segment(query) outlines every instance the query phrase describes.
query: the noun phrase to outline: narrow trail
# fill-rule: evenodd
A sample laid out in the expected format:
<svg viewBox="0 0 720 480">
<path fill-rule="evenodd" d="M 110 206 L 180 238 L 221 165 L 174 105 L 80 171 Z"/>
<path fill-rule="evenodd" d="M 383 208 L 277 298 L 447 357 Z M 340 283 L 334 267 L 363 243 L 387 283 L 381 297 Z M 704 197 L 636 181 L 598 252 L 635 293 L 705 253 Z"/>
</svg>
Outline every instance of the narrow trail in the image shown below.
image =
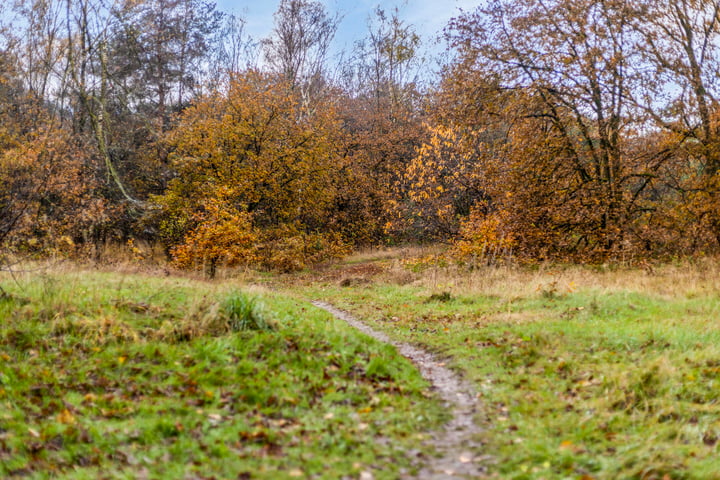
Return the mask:
<svg viewBox="0 0 720 480">
<path fill-rule="evenodd" d="M 472 387 L 447 368 L 430 353 L 402 342 L 396 342 L 386 335 L 371 328 L 348 313 L 324 302 L 314 301 L 314 305 L 327 311 L 362 332 L 382 342 L 395 346 L 402 355 L 412 361 L 418 368 L 425 379 L 429 381 L 451 411 L 452 419 L 441 430 L 432 433 L 431 444 L 442 455 L 438 458 L 432 458 L 429 465 L 424 466 L 414 478 L 420 480 L 447 480 L 477 478 L 484 477 L 485 471 L 482 462 L 485 457 L 476 455 L 482 445 L 474 438 L 483 430 L 473 422 L 473 418 L 477 411 L 478 405 L 477 395 Z"/>
</svg>

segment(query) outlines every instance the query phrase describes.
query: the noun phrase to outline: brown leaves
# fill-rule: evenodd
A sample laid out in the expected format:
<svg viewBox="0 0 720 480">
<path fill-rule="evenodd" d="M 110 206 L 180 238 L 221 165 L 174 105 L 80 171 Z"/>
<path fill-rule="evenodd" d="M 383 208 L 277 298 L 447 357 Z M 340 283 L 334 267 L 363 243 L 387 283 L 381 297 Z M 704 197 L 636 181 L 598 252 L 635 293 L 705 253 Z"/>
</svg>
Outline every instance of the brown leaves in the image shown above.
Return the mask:
<svg viewBox="0 0 720 480">
<path fill-rule="evenodd" d="M 654 115 L 667 131 L 684 132 L 684 125 L 669 125 L 656 114 L 668 106 L 654 96 L 649 107 L 637 96 L 646 87 L 669 81 L 665 78 L 647 83 L 647 71 L 680 68 L 646 63 L 636 53 L 644 33 L 653 32 L 659 45 L 671 45 L 685 37 L 668 38 L 676 25 L 657 27 L 657 18 L 645 18 L 632 2 L 611 2 L 598 9 L 598 2 L 561 0 L 516 2 L 496 0 L 454 20 L 448 33 L 458 52 L 457 60 L 445 73 L 435 116 L 436 124 L 459 132 L 457 141 L 439 161 L 425 162 L 440 173 L 453 154 L 468 152 L 477 158 L 464 169 L 454 165 L 450 170 L 464 187 L 473 186 L 483 197 L 467 205 L 475 213 L 459 212 L 466 219 L 459 253 L 466 256 L 484 256 L 499 243 L 511 244 L 514 255 L 536 259 L 569 258 L 576 260 L 603 260 L 629 254 L 648 255 L 654 248 L 689 246 L 693 252 L 708 242 L 708 235 L 715 227 L 702 227 L 703 235 L 698 237 L 698 219 L 712 217 L 687 209 L 692 196 L 675 192 L 688 192 L 699 173 L 693 166 L 707 158 L 708 171 L 715 169 L 715 156 L 707 157 L 711 142 L 686 140 L 700 134 L 699 129 L 670 141 L 649 127 L 648 115 Z M 684 98 L 670 110 L 699 121 L 707 132 L 710 118 L 702 112 L 702 98 L 694 99 Z M 442 174 L 413 181 L 413 188 L 422 188 L 424 202 L 438 195 L 432 186 Z M 677 15 L 698 19 L 704 17 L 703 6 L 690 7 Z M 659 220 L 666 220 L 675 231 L 665 238 L 657 238 Z M 658 12 L 673 10 L 676 2 L 649 3 L 644 6 Z M 656 55 L 670 55 L 672 51 L 693 53 L 691 47 L 656 51 Z M 462 198 L 445 199 L 442 206 L 457 206 Z M 708 197 L 698 205 L 715 205 L 716 201 Z M 420 148 L 418 158 L 426 157 L 430 148 Z M 717 36 L 719 32 L 702 31 L 696 35 Z M 669 100 L 679 94 L 665 91 Z M 438 151 L 438 143 L 427 145 Z"/>
<path fill-rule="evenodd" d="M 76 146 L 69 132 L 41 123 L 37 130 L 25 124 L 22 128 L 27 134 L 16 139 L 20 142 L 10 148 L 0 148 L 0 242 L 6 241 L 12 246 L 28 252 L 44 254 L 71 254 L 75 252 L 75 245 L 72 236 L 96 222 L 105 207 L 91 198 L 91 191 L 95 186 L 95 181 L 83 167 L 88 155 Z M 9 121 L 0 114 L 0 124 Z"/>
</svg>

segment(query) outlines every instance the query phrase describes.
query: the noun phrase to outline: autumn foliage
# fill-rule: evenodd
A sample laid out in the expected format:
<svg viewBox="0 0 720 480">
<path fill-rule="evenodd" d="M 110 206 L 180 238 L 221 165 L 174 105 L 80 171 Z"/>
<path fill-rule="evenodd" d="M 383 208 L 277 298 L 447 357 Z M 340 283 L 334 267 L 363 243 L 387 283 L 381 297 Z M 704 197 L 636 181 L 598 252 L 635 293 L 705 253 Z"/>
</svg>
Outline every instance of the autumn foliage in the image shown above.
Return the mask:
<svg viewBox="0 0 720 480">
<path fill-rule="evenodd" d="M 175 264 L 181 268 L 193 268 L 202 267 L 210 277 L 214 277 L 218 265 L 229 266 L 248 265 L 253 263 L 256 259 L 255 245 L 257 237 L 252 230 L 252 225 L 248 214 L 237 210 L 227 205 L 218 204 L 218 200 L 210 199 L 202 211 L 193 219 L 197 226 L 185 234 L 183 242 L 171 249 L 171 253 Z"/>
<path fill-rule="evenodd" d="M 599 262 L 716 253 L 720 244 L 720 3 L 714 1 L 491 0 L 454 18 L 444 31 L 449 55 L 435 75 L 423 56 L 421 39 L 396 11 L 375 10 L 366 35 L 341 65 L 331 65 L 330 45 L 340 20 L 315 1 L 282 0 L 272 35 L 258 44 L 243 36 L 241 21 L 218 12 L 213 4 L 199 1 L 149 0 L 110 3 L 103 9 L 90 0 L 64 2 L 17 2 L 11 7 L 37 36 L 24 44 L 9 25 L 0 25 L 0 121 L 0 243 L 13 254 L 91 256 L 97 260 L 107 242 L 161 244 L 174 266 L 214 274 L 218 268 L 240 266 L 291 271 L 347 253 L 352 247 L 403 242 L 443 242 L 460 262 L 492 262 L 501 257 L 524 261 L 552 259 Z M 74 9 L 90 17 L 66 16 Z"/>
<path fill-rule="evenodd" d="M 82 244 L 94 235 L 104 222 L 107 209 L 102 200 L 92 197 L 92 192 L 96 186 L 95 179 L 85 168 L 86 153 L 66 131 L 53 125 L 43 108 L 31 99 L 26 99 L 22 110 L 14 115 L 6 110 L 0 113 L 2 119 L 0 157 L 0 244 L 4 244 L 8 251 L 28 255 L 67 254 L 72 255 L 76 253 L 78 244 Z M 3 259 L 0 253 L 0 268 Z"/>
<path fill-rule="evenodd" d="M 303 108 L 299 94 L 283 81 L 258 72 L 249 72 L 233 79 L 226 92 L 219 92 L 199 101 L 186 111 L 168 138 L 170 158 L 179 175 L 170 182 L 166 195 L 157 198 L 164 207 L 160 231 L 168 243 L 175 243 L 172 250 L 177 266 L 190 266 L 197 262 L 215 264 L 259 263 L 268 267 L 289 270 L 301 268 L 308 262 L 333 257 L 344 250 L 342 238 L 330 231 L 333 214 L 331 208 L 337 195 L 335 180 L 342 167 L 340 130 L 332 105 L 318 105 L 311 110 Z"/>
</svg>

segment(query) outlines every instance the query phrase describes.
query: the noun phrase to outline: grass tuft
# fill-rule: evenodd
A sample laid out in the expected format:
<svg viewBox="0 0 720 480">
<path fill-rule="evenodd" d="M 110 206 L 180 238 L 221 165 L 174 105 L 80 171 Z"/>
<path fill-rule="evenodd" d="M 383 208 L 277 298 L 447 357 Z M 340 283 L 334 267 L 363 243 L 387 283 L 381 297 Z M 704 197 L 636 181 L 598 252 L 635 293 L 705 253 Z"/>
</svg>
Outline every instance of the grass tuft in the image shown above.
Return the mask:
<svg viewBox="0 0 720 480">
<path fill-rule="evenodd" d="M 440 293 L 434 293 L 429 296 L 425 301 L 425 303 L 429 303 L 436 302 L 445 303 L 450 302 L 454 300 L 454 298 L 450 292 L 446 291 Z"/>
<path fill-rule="evenodd" d="M 226 317 L 231 330 L 234 332 L 249 330 L 273 330 L 278 326 L 264 310 L 256 297 L 252 297 L 245 293 L 240 291 L 232 291 L 224 300 L 221 305 L 222 314 Z"/>
</svg>

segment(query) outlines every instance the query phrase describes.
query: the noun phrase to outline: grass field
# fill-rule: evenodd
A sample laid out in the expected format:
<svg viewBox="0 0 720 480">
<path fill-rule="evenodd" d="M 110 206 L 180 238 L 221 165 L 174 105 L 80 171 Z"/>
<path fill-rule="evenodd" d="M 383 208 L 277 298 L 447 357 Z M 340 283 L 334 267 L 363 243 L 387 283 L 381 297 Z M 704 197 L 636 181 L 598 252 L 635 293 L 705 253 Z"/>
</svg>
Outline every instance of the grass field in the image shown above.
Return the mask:
<svg viewBox="0 0 720 480">
<path fill-rule="evenodd" d="M 482 452 L 492 479 L 720 479 L 720 264 L 710 260 L 640 269 L 558 266 L 484 268 L 471 271 L 438 262 L 401 261 L 395 251 L 351 257 L 340 264 L 289 276 L 257 275 L 249 281 L 227 279 L 216 282 L 128 273 L 49 269 L 0 279 L 0 478 L 263 478 L 392 479 L 417 468 L 405 453 L 423 451 L 427 461 L 433 454 L 423 441 L 448 418 L 415 369 L 391 348 L 375 342 L 306 303 L 307 299 L 322 299 L 344 308 L 393 337 L 430 348 L 476 386 L 482 407 L 476 421 L 484 427 Z"/>
<path fill-rule="evenodd" d="M 643 269 L 561 267 L 487 268 L 470 272 L 450 266 L 405 265 L 381 255 L 376 258 L 360 258 L 318 275 L 310 275 L 294 287 L 309 297 L 324 299 L 348 310 L 396 338 L 422 345 L 447 358 L 447 363 L 472 381 L 481 394 L 484 410 L 476 419 L 486 427 L 482 441 L 492 477 L 514 479 L 720 479 L 720 266 L 713 260 Z"/>
<path fill-rule="evenodd" d="M 96 273 L 55 268 L 34 273 L 0 276 L 0 450 L 0 478 L 158 478 L 274 478 L 359 478 L 397 478 L 399 470 L 415 468 L 403 452 L 423 448 L 421 439 L 445 420 L 440 406 L 414 368 L 392 349 L 361 335 L 306 303 L 228 281 L 216 284 L 188 279 L 117 273 Z"/>
</svg>

